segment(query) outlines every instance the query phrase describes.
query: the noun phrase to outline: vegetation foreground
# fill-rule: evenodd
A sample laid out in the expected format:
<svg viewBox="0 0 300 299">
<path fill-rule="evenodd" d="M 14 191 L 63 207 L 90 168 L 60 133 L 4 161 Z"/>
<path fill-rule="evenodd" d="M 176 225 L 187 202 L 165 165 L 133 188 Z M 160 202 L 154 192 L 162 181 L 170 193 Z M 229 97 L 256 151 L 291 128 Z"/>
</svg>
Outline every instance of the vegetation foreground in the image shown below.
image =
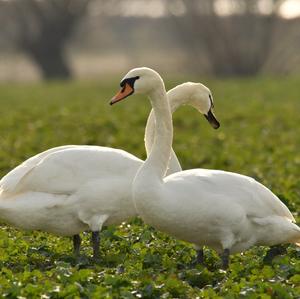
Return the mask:
<svg viewBox="0 0 300 299">
<path fill-rule="evenodd" d="M 84 234 L 81 259 L 77 260 L 72 256 L 72 240 L 40 232 L 24 232 L 2 224 L 0 232 L 0 297 L 15 298 L 202 298 L 300 298 L 300 250 L 293 245 L 287 247 L 288 255 L 276 257 L 269 265 L 262 260 L 268 248 L 256 247 L 244 253 L 231 256 L 231 265 L 227 271 L 220 270 L 220 259 L 211 249 L 205 249 L 207 267 L 192 265 L 195 257 L 193 246 L 174 239 L 143 224 L 140 219 L 134 219 L 129 223 L 125 223 L 117 227 L 108 227 L 101 233 L 101 260 L 96 264 L 90 259 L 91 251 L 88 234 Z M 190 108 L 182 108 L 174 115 L 175 136 L 174 147 L 184 169 L 201 167 L 234 171 L 254 177 L 273 191 L 290 208 L 299 224 L 300 196 L 300 170 L 299 83 L 298 78 L 280 79 L 259 78 L 243 80 L 203 81 L 212 90 L 215 101 L 215 112 L 221 123 L 221 129 L 214 131 L 200 114 Z M 34 154 L 55 146 L 67 144 L 84 144 L 110 146 L 124 149 L 144 159 L 145 155 L 143 136 L 146 120 L 150 107 L 147 101 L 135 96 L 114 107 L 108 105 L 109 100 L 118 89 L 118 78 L 108 82 L 55 83 L 28 85 L 0 85 L 0 128 L 2 133 L 0 147 L 0 175 L 4 175 L 11 169 Z M 173 81 L 166 84 L 169 89 L 180 81 Z"/>
</svg>

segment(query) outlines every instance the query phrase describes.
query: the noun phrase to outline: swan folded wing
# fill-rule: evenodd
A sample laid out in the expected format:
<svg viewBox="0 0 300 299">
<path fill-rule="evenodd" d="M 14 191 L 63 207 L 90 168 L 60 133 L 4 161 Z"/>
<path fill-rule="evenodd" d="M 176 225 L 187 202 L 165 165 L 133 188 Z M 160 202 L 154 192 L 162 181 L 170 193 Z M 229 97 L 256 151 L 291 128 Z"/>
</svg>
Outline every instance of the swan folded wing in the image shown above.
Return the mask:
<svg viewBox="0 0 300 299">
<path fill-rule="evenodd" d="M 285 204 L 273 193 L 270 190 L 260 183 L 254 180 L 254 182 L 256 186 L 256 192 L 253 190 L 254 193 L 253 196 L 259 199 L 264 204 L 266 208 L 270 209 L 273 211 L 273 215 L 280 216 L 287 219 L 292 222 L 296 222 L 295 219 Z"/>
<path fill-rule="evenodd" d="M 44 159 L 49 155 L 55 152 L 61 151 L 70 148 L 77 147 L 73 145 L 65 145 L 67 146 L 63 146 L 52 148 L 36 155 L 28 159 L 15 168 L 6 175 L 0 180 L 0 193 L 6 192 L 11 193 L 13 193 L 18 187 L 18 185 L 24 177 L 38 165 Z"/>
<path fill-rule="evenodd" d="M 86 167 L 81 166 L 81 159 L 73 150 L 56 152 L 48 155 L 26 173 L 20 180 L 18 185 L 15 189 L 17 192 L 27 190 L 57 194 L 71 194 L 74 192 L 91 177 L 96 174 L 92 173 L 97 169 L 92 167 L 91 163 L 87 163 L 87 159 L 82 162 Z"/>
<path fill-rule="evenodd" d="M 134 156 L 120 150 L 110 149 L 97 146 L 72 146 L 72 147 L 50 152 L 42 158 L 40 158 L 38 163 L 28 163 L 19 166 L 20 170 L 16 172 L 9 181 L 10 184 L 6 183 L 6 190 L 10 190 L 12 193 L 16 193 L 31 190 L 31 191 L 42 192 L 57 194 L 73 194 L 80 186 L 95 178 L 106 177 L 109 175 L 128 175 L 133 176 L 142 162 Z"/>
<path fill-rule="evenodd" d="M 293 216 L 289 210 L 279 199 L 279 198 L 263 185 L 252 178 L 247 176 L 229 172 L 220 172 L 220 179 L 226 181 L 232 188 L 236 190 L 236 198 L 240 203 L 246 209 L 248 217 L 257 217 L 278 216 L 289 219 L 290 221 L 294 222 L 295 220 Z"/>
<path fill-rule="evenodd" d="M 216 170 L 198 169 L 182 171 L 179 175 L 175 174 L 171 175 L 166 178 L 166 181 L 183 180 L 188 184 L 196 185 L 200 192 L 206 195 L 211 194 L 211 196 L 219 194 L 221 201 L 222 196 L 230 199 L 234 204 L 238 204 L 243 207 L 248 217 L 255 217 L 262 218 L 274 215 L 286 218 L 294 222 L 295 220 L 293 216 L 285 205 L 267 188 L 250 177 L 234 173 Z"/>
</svg>

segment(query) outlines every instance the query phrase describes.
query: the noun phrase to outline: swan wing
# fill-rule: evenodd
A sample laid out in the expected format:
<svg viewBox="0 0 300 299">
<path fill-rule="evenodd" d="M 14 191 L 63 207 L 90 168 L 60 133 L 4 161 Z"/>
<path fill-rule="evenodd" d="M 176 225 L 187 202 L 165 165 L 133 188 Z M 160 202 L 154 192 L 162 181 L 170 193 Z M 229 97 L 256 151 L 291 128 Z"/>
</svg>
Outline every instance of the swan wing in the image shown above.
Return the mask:
<svg viewBox="0 0 300 299">
<path fill-rule="evenodd" d="M 286 218 L 294 222 L 295 220 L 288 208 L 280 201 L 278 197 L 267 188 L 252 178 L 250 177 L 230 172 L 216 170 L 198 169 L 184 171 L 170 175 L 164 180 L 169 184 L 175 182 L 174 187 L 176 190 L 176 186 L 180 181 L 190 189 L 189 191 L 195 194 L 199 194 L 199 201 L 203 195 L 206 199 L 213 198 L 217 195 L 221 200 L 226 198 L 226 202 L 230 202 L 235 205 L 237 204 L 243 208 L 247 216 L 253 218 L 261 218 L 274 215 Z M 190 198 L 195 198 L 194 196 Z"/>
<path fill-rule="evenodd" d="M 50 151 L 42 157 L 36 158 L 36 161 L 28 163 L 28 166 L 14 174 L 15 169 L 9 173 L 4 181 L 4 189 L 1 184 L 2 192 L 10 193 L 17 193 L 27 191 L 44 192 L 58 194 L 71 194 L 77 190 L 82 184 L 93 178 L 109 177 L 111 175 L 125 175 L 131 172 L 134 174 L 142 162 L 134 156 L 124 151 L 110 148 L 95 146 L 73 146 L 59 150 Z M 11 181 L 7 178 L 11 176 Z M 29 162 L 30 158 L 25 163 Z"/>
<path fill-rule="evenodd" d="M 68 145 L 64 146 L 61 146 L 49 149 L 32 157 L 28 159 L 12 170 L 7 174 L 0 180 L 0 192 L 13 192 L 22 178 L 24 178 L 28 172 L 29 172 L 33 169 L 46 157 L 50 154 L 70 148 L 76 147 L 76 145 Z"/>
</svg>

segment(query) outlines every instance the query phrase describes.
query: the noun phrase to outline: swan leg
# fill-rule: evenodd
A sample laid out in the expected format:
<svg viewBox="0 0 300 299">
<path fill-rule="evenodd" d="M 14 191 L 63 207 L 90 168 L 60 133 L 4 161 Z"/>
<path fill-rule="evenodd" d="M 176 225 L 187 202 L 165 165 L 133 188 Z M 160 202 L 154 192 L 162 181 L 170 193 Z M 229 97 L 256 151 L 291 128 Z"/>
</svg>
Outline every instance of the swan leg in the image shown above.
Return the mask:
<svg viewBox="0 0 300 299">
<path fill-rule="evenodd" d="M 74 254 L 75 256 L 79 256 L 80 252 L 81 238 L 79 234 L 77 234 L 73 236 L 73 246 Z"/>
<path fill-rule="evenodd" d="M 100 235 L 99 231 L 92 231 L 91 244 L 92 242 L 93 252 L 93 259 L 95 260 L 99 259 L 99 254 L 100 250 L 99 252 L 100 242 Z"/>
<path fill-rule="evenodd" d="M 286 254 L 287 252 L 286 247 L 281 245 L 274 245 L 276 246 L 271 246 L 264 258 L 263 261 L 265 263 L 271 263 L 273 259 L 277 256 L 282 254 Z"/>
<path fill-rule="evenodd" d="M 105 214 L 106 215 L 96 214 L 91 216 L 90 214 L 84 211 L 83 211 L 79 213 L 79 219 L 83 222 L 87 224 L 88 224 L 92 233 L 91 240 L 91 244 L 93 248 L 93 258 L 95 261 L 99 259 L 99 255 L 100 251 L 99 249 L 100 245 L 100 232 L 104 223 L 109 217 L 109 215 Z"/>
<path fill-rule="evenodd" d="M 222 265 L 222 269 L 226 270 L 227 268 L 228 270 L 229 264 L 229 257 L 230 253 L 229 249 L 224 249 L 223 253 L 221 255 Z"/>
<path fill-rule="evenodd" d="M 204 251 L 202 247 L 201 249 L 197 249 L 196 252 L 197 253 L 196 260 L 197 264 L 205 265 L 204 264 Z"/>
</svg>

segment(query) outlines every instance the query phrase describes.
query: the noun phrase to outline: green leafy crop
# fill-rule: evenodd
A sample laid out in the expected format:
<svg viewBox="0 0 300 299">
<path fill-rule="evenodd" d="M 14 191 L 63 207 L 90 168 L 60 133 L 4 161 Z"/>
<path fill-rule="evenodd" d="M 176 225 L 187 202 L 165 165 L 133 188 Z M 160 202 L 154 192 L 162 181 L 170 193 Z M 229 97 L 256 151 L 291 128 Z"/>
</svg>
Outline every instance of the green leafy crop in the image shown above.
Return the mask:
<svg viewBox="0 0 300 299">
<path fill-rule="evenodd" d="M 288 246 L 288 255 L 276 257 L 270 265 L 262 262 L 267 248 L 259 247 L 253 248 L 244 253 L 231 256 L 231 265 L 227 272 L 220 270 L 220 259 L 211 249 L 205 247 L 205 260 L 207 267 L 193 265 L 195 251 L 192 245 L 182 242 L 146 226 L 138 218 L 117 227 L 108 227 L 101 234 L 101 260 L 96 264 L 90 259 L 91 253 L 88 233 L 83 234 L 82 256 L 77 260 L 73 257 L 71 240 L 41 232 L 25 232 L 2 224 L 0 231 L 0 297 L 13 298 L 224 298 L 262 298 L 300 298 L 300 250 L 293 245 Z M 174 146 L 184 169 L 201 167 L 228 170 L 252 176 L 270 188 L 292 211 L 299 223 L 300 195 L 300 117 L 299 78 L 274 79 L 268 78 L 237 80 L 209 80 L 202 82 L 209 86 L 214 96 L 216 114 L 221 123 L 220 130 L 213 130 L 202 116 L 188 107 L 181 108 L 174 116 L 175 135 Z M 3 175 L 29 157 L 51 147 L 67 144 L 90 144 L 121 148 L 145 159 L 143 136 L 146 119 L 150 109 L 149 103 L 141 97 L 132 97 L 113 107 L 107 104 L 118 88 L 118 78 L 109 82 L 59 82 L 24 85 L 1 84 L 0 89 L 0 128 L 1 132 L 0 153 L 0 174 Z M 169 89 L 180 81 L 166 84 Z M 201 77 L 193 80 L 201 82 Z"/>
</svg>

